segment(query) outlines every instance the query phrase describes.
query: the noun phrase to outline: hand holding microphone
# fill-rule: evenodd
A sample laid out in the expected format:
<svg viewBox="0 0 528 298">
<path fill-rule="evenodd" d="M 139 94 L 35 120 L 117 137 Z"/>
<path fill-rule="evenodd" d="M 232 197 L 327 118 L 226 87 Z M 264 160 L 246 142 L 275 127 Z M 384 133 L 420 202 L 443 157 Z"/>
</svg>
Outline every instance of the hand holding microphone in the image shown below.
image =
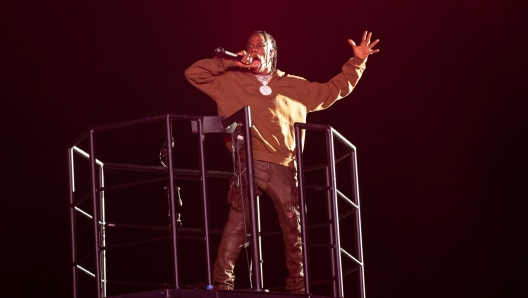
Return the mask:
<svg viewBox="0 0 528 298">
<path fill-rule="evenodd" d="M 244 51 L 240 51 L 239 53 L 234 53 L 224 50 L 224 48 L 220 47 L 215 49 L 215 54 L 219 57 L 230 57 L 235 59 L 236 61 L 237 66 L 244 68 L 260 68 L 261 64 L 261 63 L 260 59 L 256 56 L 254 56 Z"/>
</svg>

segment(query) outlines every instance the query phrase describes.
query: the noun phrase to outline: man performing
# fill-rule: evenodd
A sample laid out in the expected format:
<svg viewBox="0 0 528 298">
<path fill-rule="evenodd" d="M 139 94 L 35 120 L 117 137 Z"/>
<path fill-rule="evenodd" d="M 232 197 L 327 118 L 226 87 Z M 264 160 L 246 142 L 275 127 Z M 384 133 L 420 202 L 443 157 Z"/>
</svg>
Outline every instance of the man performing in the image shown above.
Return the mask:
<svg viewBox="0 0 528 298">
<path fill-rule="evenodd" d="M 286 263 L 289 274 L 286 280 L 286 287 L 290 292 L 305 293 L 301 240 L 300 215 L 297 188 L 295 157 L 294 122 L 306 122 L 306 113 L 326 109 L 338 100 L 350 94 L 358 82 L 366 66 L 367 57 L 379 51 L 373 48 L 379 41 L 370 42 L 372 33 L 364 32 L 361 43 L 357 46 L 352 40 L 348 40 L 354 55 L 342 66 L 342 72 L 326 83 L 310 82 L 302 78 L 287 74 L 277 69 L 277 46 L 273 36 L 263 31 L 255 31 L 250 36 L 245 50 L 236 53 L 243 57 L 240 61 L 230 57 L 217 57 L 198 61 L 185 71 L 186 78 L 193 85 L 216 101 L 219 116 L 230 116 L 247 105 L 251 107 L 252 135 L 255 184 L 258 188 L 257 192 L 264 191 L 271 197 L 277 211 L 285 245 Z M 247 180 L 244 155 L 241 151 L 241 163 L 235 171 L 241 178 L 241 184 L 233 180 L 227 197 L 231 206 L 215 262 L 213 276 L 215 290 L 232 290 L 234 286 L 234 267 L 241 249 L 245 242 L 249 223 L 249 210 Z"/>
</svg>

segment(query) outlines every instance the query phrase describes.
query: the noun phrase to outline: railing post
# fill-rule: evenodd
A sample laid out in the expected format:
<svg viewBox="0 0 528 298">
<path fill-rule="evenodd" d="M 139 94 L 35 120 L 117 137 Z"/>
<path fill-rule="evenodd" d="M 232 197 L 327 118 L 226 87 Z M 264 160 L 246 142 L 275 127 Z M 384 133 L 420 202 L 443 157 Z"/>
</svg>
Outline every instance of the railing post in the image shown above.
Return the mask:
<svg viewBox="0 0 528 298">
<path fill-rule="evenodd" d="M 177 243 L 177 232 L 176 205 L 175 201 L 174 178 L 174 168 L 173 164 L 172 143 L 172 121 L 169 114 L 166 117 L 166 136 L 167 152 L 169 183 L 169 196 L 170 202 L 172 243 L 174 265 L 173 269 L 174 275 L 174 285 L 175 289 L 179 289 L 180 285 L 179 284 L 178 252 Z"/>
<path fill-rule="evenodd" d="M 76 232 L 75 209 L 75 184 L 74 167 L 73 148 L 68 148 L 68 162 L 69 184 L 69 207 L 70 225 L 71 247 L 72 272 L 73 294 L 73 298 L 77 298 L 77 294 L 78 278 L 76 264 L 77 260 L 76 245 Z"/>
<path fill-rule="evenodd" d="M 95 269 L 95 277 L 97 288 L 97 298 L 102 298 L 102 291 L 101 276 L 100 272 L 101 268 L 100 247 L 100 239 L 99 228 L 100 230 L 99 220 L 100 216 L 98 208 L 98 197 L 99 197 L 97 188 L 96 165 L 95 149 L 94 140 L 94 131 L 90 130 L 89 134 L 90 148 L 90 157 L 91 187 L 92 194 L 93 216 L 94 245 Z"/>
<path fill-rule="evenodd" d="M 203 127 L 203 118 L 197 121 L 198 133 L 199 138 L 200 156 L 201 187 L 202 189 L 201 195 L 203 204 L 203 210 L 205 242 L 206 252 L 207 284 L 207 289 L 212 289 L 213 285 L 212 278 L 212 266 L 211 268 L 212 260 L 210 250 L 210 241 L 209 234 L 210 236 L 209 223 L 208 205 L 207 192 L 207 184 L 206 165 L 205 156 L 204 139 L 205 139 Z"/>
<path fill-rule="evenodd" d="M 335 281 L 335 291 L 334 295 L 338 297 L 344 297 L 343 288 L 341 257 L 341 251 L 339 229 L 339 218 L 337 196 L 337 189 L 335 173 L 335 152 L 333 134 L 333 130 L 330 126 L 326 131 L 327 143 L 328 170 L 329 186 L 330 197 L 331 203 L 329 207 L 331 211 L 331 223 L 333 226 L 333 239 L 332 243 L 334 252 L 333 254 L 335 258 L 333 261 L 335 265 L 334 271 Z"/>
<path fill-rule="evenodd" d="M 258 207 L 257 207 L 254 177 L 254 168 L 252 147 L 251 128 L 251 115 L 249 106 L 244 107 L 244 117 L 245 151 L 247 159 L 246 162 L 247 167 L 249 199 L 250 206 L 251 232 L 252 236 L 251 240 L 252 244 L 252 253 L 254 262 L 252 276 L 255 291 L 262 291 L 261 259 L 260 246 L 260 240 L 258 228 L 258 223 L 260 222 L 259 215 L 257 211 Z"/>
<path fill-rule="evenodd" d="M 356 244 L 359 263 L 360 261 L 362 265 L 358 267 L 359 273 L 359 288 L 358 286 L 359 297 L 364 298 L 365 296 L 365 290 L 364 267 L 363 253 L 362 240 L 362 234 L 360 209 L 359 188 L 357 168 L 357 155 L 355 147 L 351 153 L 352 181 L 353 190 L 354 196 L 354 202 L 357 206 L 357 209 L 355 213 L 356 231 Z"/>
<path fill-rule="evenodd" d="M 100 258 L 101 264 L 100 263 L 101 273 L 101 285 L 102 297 L 106 297 L 107 293 L 106 262 L 106 223 L 105 204 L 104 189 L 99 192 L 99 196 L 100 218 L 101 218 L 99 228 L 100 245 L 102 249 Z M 98 178 L 98 188 L 104 188 L 104 169 L 102 165 L 98 165 Z"/>
<path fill-rule="evenodd" d="M 257 211 L 257 204 L 254 179 L 254 170 L 252 144 L 251 131 L 252 124 L 251 123 L 251 115 L 249 106 L 245 106 L 245 107 L 222 121 L 222 125 L 225 129 L 234 122 L 242 122 L 244 125 L 244 134 L 247 172 L 248 180 L 248 199 L 250 206 L 250 210 L 251 232 L 252 236 L 251 241 L 254 264 L 252 269 L 252 280 L 255 291 L 262 291 L 261 257 L 260 248 L 260 239 L 258 232 L 259 215 Z"/>
<path fill-rule="evenodd" d="M 298 188 L 300 211 L 300 216 L 301 232 L 302 240 L 303 262 L 303 270 L 304 276 L 305 290 L 307 294 L 311 294 L 311 288 L 309 274 L 309 263 L 307 262 L 308 248 L 307 242 L 308 240 L 306 214 L 305 188 L 304 167 L 302 142 L 299 140 L 302 140 L 302 136 L 301 129 L 297 123 L 294 124 L 295 132 L 295 139 L 298 140 L 296 148 L 297 168 L 298 184 Z"/>
</svg>

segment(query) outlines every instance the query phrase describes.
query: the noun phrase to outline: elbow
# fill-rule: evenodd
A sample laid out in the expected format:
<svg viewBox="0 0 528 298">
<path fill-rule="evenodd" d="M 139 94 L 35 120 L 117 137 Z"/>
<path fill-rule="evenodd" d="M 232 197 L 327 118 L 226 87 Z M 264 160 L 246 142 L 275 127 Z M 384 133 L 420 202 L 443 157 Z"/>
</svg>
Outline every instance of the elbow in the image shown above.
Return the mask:
<svg viewBox="0 0 528 298">
<path fill-rule="evenodd" d="M 195 74 L 193 74 L 193 72 L 191 68 L 189 68 L 184 71 L 184 75 L 187 81 L 191 83 L 192 84 L 197 81 L 197 78 Z"/>
<path fill-rule="evenodd" d="M 190 69 L 191 68 L 187 68 L 184 72 L 185 79 L 186 78 L 189 80 L 192 75 Z"/>
</svg>

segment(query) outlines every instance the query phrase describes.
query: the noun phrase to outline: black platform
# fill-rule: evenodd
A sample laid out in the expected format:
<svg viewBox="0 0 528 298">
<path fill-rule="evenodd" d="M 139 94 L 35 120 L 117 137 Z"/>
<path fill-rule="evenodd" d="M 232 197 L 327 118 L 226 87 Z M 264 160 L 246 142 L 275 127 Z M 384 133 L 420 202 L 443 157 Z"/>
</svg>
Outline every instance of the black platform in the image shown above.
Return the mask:
<svg viewBox="0 0 528 298">
<path fill-rule="evenodd" d="M 328 296 L 322 296 L 306 294 L 281 293 L 273 292 L 241 291 L 223 291 L 201 290 L 188 290 L 166 289 L 157 290 L 137 293 L 135 293 L 113 296 L 106 296 L 110 298 L 243 298 L 247 297 L 252 298 L 289 298 L 298 297 L 309 298 L 307 297 L 316 298 L 328 298 Z"/>
</svg>

